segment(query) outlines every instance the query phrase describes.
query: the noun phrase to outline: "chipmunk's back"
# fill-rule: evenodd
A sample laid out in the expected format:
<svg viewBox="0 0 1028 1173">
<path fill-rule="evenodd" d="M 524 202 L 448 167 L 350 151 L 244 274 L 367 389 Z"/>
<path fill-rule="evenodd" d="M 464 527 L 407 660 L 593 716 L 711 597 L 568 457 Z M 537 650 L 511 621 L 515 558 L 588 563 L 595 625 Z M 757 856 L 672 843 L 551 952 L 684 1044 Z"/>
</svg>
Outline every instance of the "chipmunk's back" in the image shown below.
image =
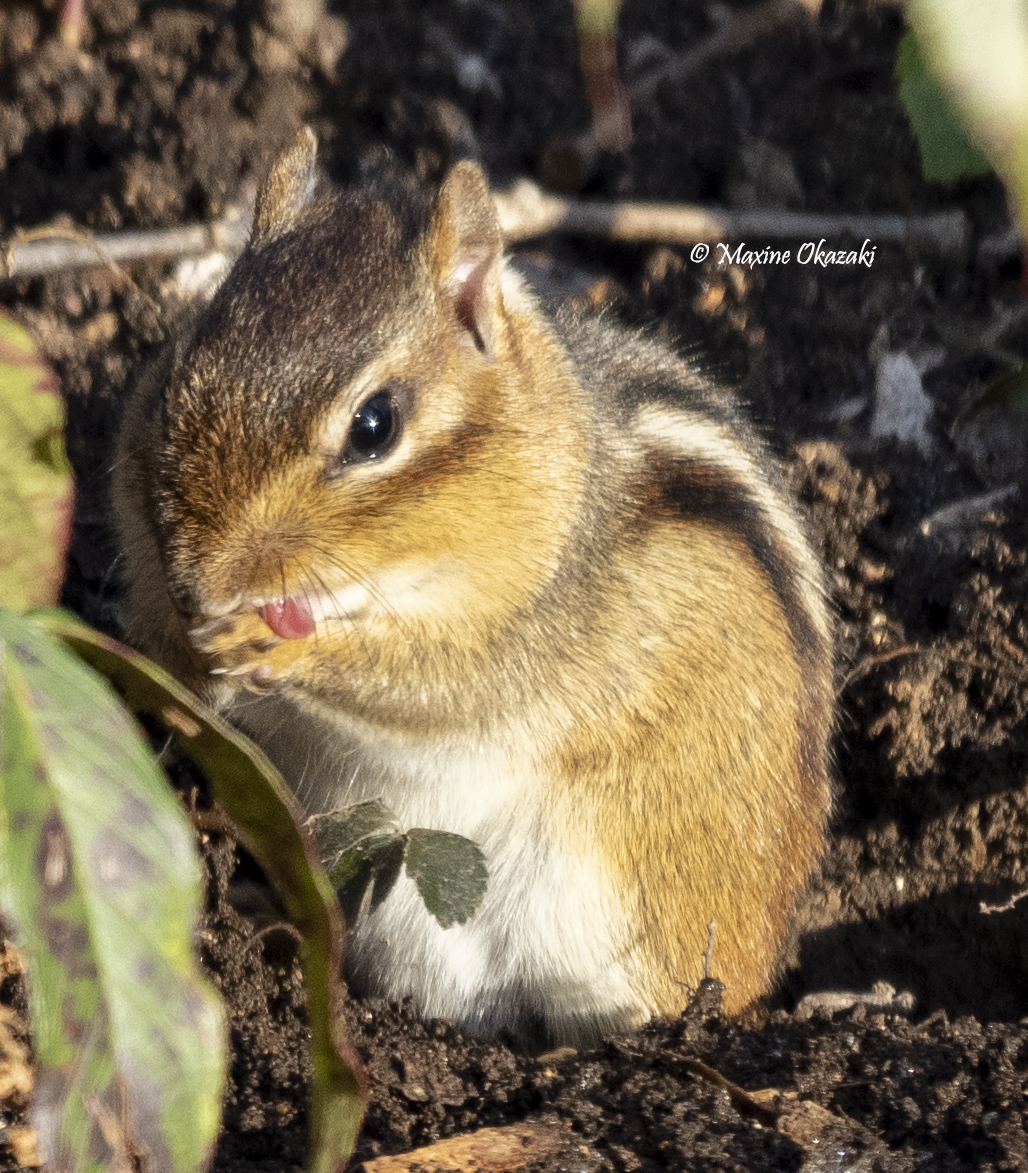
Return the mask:
<svg viewBox="0 0 1028 1173">
<path fill-rule="evenodd" d="M 461 833 L 481 845 L 491 874 L 483 903 L 467 924 L 441 929 L 406 878 L 352 932 L 347 971 L 358 986 L 393 996 L 415 994 L 424 1013 L 455 1018 L 478 1030 L 580 1043 L 679 1008 L 702 975 L 710 921 L 716 922 L 713 968 L 734 1011 L 769 989 L 793 905 L 821 851 L 829 805 L 827 746 L 832 721 L 831 637 L 818 568 L 775 472 L 731 407 L 670 351 L 604 322 L 545 316 L 503 259 L 494 210 L 479 171 L 467 163 L 454 170 L 429 212 L 414 214 L 374 193 L 343 205 L 314 195 L 313 139 L 302 136 L 261 191 L 252 246 L 167 370 L 142 383 L 126 414 L 116 496 L 129 573 L 131 638 L 217 701 L 271 753 L 311 812 L 380 797 L 405 824 Z"/>
</svg>

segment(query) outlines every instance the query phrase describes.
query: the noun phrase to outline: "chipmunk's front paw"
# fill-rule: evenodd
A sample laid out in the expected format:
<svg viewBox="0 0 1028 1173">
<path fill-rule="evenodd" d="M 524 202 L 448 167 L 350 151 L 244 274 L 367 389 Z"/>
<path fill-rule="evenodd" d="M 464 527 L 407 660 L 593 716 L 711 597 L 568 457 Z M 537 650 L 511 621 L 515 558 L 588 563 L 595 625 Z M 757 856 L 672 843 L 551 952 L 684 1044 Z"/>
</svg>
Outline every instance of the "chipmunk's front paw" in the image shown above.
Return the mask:
<svg viewBox="0 0 1028 1173">
<path fill-rule="evenodd" d="M 232 677 L 234 683 L 256 691 L 266 691 L 279 683 L 306 650 L 307 639 L 284 639 L 274 633 L 262 617 L 255 611 L 242 611 L 211 620 L 189 631 L 189 639 L 194 648 L 208 659 L 211 675 Z"/>
</svg>

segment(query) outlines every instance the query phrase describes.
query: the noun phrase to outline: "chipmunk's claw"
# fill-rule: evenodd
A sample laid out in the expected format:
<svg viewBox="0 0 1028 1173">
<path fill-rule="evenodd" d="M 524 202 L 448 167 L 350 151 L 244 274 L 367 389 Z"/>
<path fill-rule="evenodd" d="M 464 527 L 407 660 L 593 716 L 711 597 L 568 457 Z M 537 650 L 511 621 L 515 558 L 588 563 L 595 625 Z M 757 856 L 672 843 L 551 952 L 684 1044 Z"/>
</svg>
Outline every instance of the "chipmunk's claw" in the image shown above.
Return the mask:
<svg viewBox="0 0 1028 1173">
<path fill-rule="evenodd" d="M 264 692 L 275 686 L 282 672 L 298 657 L 300 641 L 285 641 L 273 633 L 256 611 L 240 611 L 230 615 L 217 617 L 194 627 L 187 635 L 192 646 L 210 660 L 209 675 L 230 678 L 232 683 L 254 691 Z"/>
<path fill-rule="evenodd" d="M 219 616 L 191 629 L 186 635 L 192 646 L 199 651 L 206 651 L 210 642 L 220 635 L 230 634 L 234 630 L 235 620 L 233 616 Z"/>
<path fill-rule="evenodd" d="M 241 686 L 255 692 L 265 692 L 273 688 L 277 682 L 271 665 L 267 663 L 245 664 L 227 671 L 227 675 L 236 679 Z"/>
<path fill-rule="evenodd" d="M 281 641 L 255 611 L 240 611 L 230 615 L 217 617 L 194 627 L 188 634 L 189 641 L 198 652 L 214 657 L 222 664 L 230 668 L 237 666 L 239 654 L 265 653 Z"/>
</svg>

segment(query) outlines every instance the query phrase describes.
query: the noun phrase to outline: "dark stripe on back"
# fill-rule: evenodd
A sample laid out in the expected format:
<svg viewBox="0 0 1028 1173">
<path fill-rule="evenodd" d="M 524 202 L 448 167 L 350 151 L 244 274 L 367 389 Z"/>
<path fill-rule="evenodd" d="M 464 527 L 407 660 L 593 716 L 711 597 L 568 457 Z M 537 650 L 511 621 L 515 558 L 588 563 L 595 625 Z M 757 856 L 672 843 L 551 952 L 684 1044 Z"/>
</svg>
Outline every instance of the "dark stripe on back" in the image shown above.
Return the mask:
<svg viewBox="0 0 1028 1173">
<path fill-rule="evenodd" d="M 692 461 L 677 454 L 659 465 L 659 457 L 650 456 L 659 471 L 663 497 L 682 517 L 695 518 L 738 534 L 747 544 L 758 564 L 767 576 L 783 608 L 799 653 L 804 660 L 820 665 L 826 653 L 824 641 L 808 612 L 803 593 L 795 583 L 801 573 L 785 545 L 774 541 L 776 530 L 762 508 L 731 471 L 705 461 Z"/>
<path fill-rule="evenodd" d="M 770 581 L 784 611 L 795 644 L 802 691 L 795 717 L 799 731 L 800 777 L 806 800 L 818 807 L 823 801 L 824 789 L 828 784 L 828 737 L 831 731 L 833 707 L 831 646 L 822 637 L 807 611 L 801 590 L 795 585 L 800 572 L 787 548 L 774 542 L 775 531 L 763 510 L 729 472 L 709 463 L 675 457 L 658 469 L 662 475 L 664 500 L 683 517 L 696 518 L 741 535 Z"/>
</svg>

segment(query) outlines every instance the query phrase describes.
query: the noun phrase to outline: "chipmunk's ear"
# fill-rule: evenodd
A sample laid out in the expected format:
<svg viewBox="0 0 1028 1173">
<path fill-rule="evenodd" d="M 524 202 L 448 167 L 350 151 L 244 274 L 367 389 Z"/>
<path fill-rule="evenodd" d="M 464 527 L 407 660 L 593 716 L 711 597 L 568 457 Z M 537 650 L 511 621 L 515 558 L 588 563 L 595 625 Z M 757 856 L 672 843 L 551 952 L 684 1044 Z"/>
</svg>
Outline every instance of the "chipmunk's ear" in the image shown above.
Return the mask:
<svg viewBox="0 0 1028 1173">
<path fill-rule="evenodd" d="M 294 226 L 301 210 L 313 198 L 316 176 L 315 169 L 317 142 L 311 129 L 305 125 L 298 134 L 294 142 L 278 159 L 257 194 L 251 238 L 251 244 L 260 245 L 289 230 Z"/>
<path fill-rule="evenodd" d="M 473 163 L 465 160 L 454 167 L 445 180 L 435 202 L 428 244 L 428 259 L 434 283 L 463 343 L 472 346 L 490 360 L 494 359 L 499 322 L 502 315 L 502 294 L 500 284 L 502 241 L 495 206 L 482 171 Z"/>
</svg>

